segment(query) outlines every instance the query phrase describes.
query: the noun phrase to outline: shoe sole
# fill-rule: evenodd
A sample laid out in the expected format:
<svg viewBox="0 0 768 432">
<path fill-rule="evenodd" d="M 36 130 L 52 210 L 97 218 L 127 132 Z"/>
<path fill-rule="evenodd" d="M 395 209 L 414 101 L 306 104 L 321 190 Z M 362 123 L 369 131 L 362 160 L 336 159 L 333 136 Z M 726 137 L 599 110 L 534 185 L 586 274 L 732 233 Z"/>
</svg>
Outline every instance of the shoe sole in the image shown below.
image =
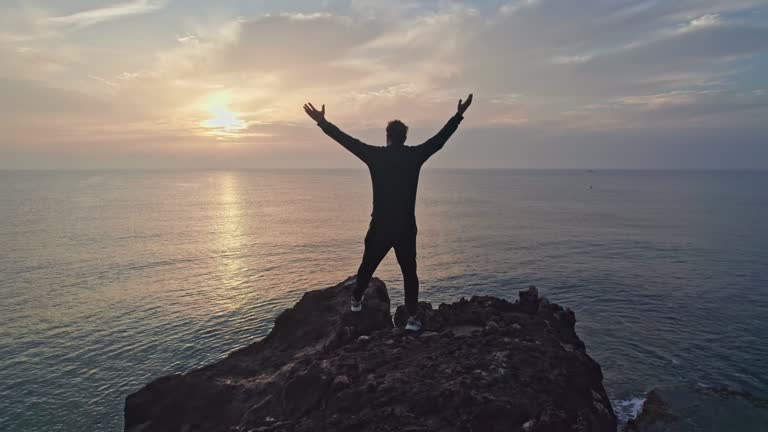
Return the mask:
<svg viewBox="0 0 768 432">
<path fill-rule="evenodd" d="M 363 295 L 360 300 L 360 305 L 356 307 L 353 305 L 350 306 L 350 310 L 353 312 L 360 312 L 362 309 L 362 304 L 365 297 L 365 295 Z"/>
</svg>

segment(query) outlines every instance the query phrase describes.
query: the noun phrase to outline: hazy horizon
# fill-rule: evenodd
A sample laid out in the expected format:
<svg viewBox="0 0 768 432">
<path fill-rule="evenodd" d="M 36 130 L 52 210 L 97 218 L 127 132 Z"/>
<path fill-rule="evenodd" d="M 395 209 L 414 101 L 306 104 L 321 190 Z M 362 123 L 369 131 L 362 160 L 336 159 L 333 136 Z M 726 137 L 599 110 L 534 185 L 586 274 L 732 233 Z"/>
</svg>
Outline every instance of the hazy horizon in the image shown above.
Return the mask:
<svg viewBox="0 0 768 432">
<path fill-rule="evenodd" d="M 51 168 L 37 167 L 35 168 L 0 168 L 0 172 L 99 172 L 112 173 L 145 171 L 150 172 L 218 172 L 261 171 L 268 172 L 273 171 L 278 172 L 303 171 L 307 172 L 320 171 L 352 171 L 367 172 L 366 167 L 234 167 L 160 167 L 154 168 L 150 167 L 132 168 L 97 168 L 93 167 L 87 168 Z M 688 172 L 692 173 L 699 172 L 761 172 L 768 171 L 768 168 L 637 168 L 517 168 L 513 167 L 505 168 L 488 167 L 482 168 L 458 167 L 432 167 L 423 169 L 422 172 L 439 171 L 543 171 L 581 172 L 585 171 L 606 172 Z"/>
<path fill-rule="evenodd" d="M 368 144 L 383 145 L 385 122 L 398 117 L 411 127 L 407 144 L 417 144 L 436 132 L 455 111 L 458 99 L 473 91 L 476 99 L 460 129 L 441 153 L 428 163 L 429 168 L 514 169 L 768 169 L 768 147 L 765 142 L 768 121 L 768 0 L 582 1 L 555 0 L 376 2 L 371 0 L 254 2 L 227 0 L 219 2 L 156 0 L 6 1 L 0 7 L 0 169 L 173 169 L 354 168 L 359 162 L 320 132 L 300 108 L 306 101 L 326 105 L 328 119 Z"/>
</svg>

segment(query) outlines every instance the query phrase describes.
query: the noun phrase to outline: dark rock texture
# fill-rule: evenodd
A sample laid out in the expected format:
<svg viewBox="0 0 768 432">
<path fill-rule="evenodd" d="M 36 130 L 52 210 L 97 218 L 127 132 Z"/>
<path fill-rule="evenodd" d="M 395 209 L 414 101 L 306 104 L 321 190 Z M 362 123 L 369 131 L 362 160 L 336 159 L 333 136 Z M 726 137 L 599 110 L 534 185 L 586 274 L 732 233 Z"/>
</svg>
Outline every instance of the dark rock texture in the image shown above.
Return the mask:
<svg viewBox="0 0 768 432">
<path fill-rule="evenodd" d="M 366 294 L 362 313 L 350 313 L 348 309 L 354 278 L 336 286 L 306 293 L 294 307 L 281 313 L 268 337 L 237 351 L 217 363 L 180 375 L 159 378 L 125 399 L 125 428 L 131 432 L 265 431 L 616 431 L 617 421 L 603 386 L 600 366 L 589 357 L 574 330 L 575 318 L 573 312 L 539 298 L 534 288 L 521 292 L 520 301 L 513 303 L 493 297 L 475 297 L 433 309 L 429 303 L 420 303 L 424 330 L 417 334 L 393 327 L 386 286 L 375 278 Z M 405 319 L 402 307 L 396 311 L 395 323 L 401 325 Z"/>
</svg>

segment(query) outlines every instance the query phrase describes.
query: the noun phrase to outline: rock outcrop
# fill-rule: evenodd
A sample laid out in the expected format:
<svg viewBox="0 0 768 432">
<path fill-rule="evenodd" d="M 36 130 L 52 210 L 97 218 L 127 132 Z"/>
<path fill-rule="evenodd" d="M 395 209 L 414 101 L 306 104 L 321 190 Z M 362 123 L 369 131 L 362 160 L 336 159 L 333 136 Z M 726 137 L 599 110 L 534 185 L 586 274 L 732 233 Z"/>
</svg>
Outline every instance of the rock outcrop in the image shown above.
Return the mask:
<svg viewBox="0 0 768 432">
<path fill-rule="evenodd" d="M 659 393 L 658 389 L 653 389 L 647 393 L 640 411 L 635 419 L 630 419 L 622 429 L 626 432 L 643 432 L 648 430 L 658 423 L 674 421 L 678 418 L 671 413 L 668 406 Z"/>
<path fill-rule="evenodd" d="M 474 297 L 434 308 L 428 303 L 420 303 L 424 330 L 416 334 L 400 329 L 405 314 L 401 306 L 396 312 L 393 325 L 386 286 L 375 278 L 365 296 L 363 313 L 348 312 L 353 277 L 336 286 L 306 293 L 296 305 L 280 314 L 268 336 L 213 364 L 191 372 L 159 378 L 125 399 L 125 429 L 132 432 L 270 431 L 616 431 L 617 421 L 603 386 L 600 366 L 586 354 L 585 347 L 574 331 L 575 313 L 539 298 L 534 287 L 520 293 L 520 301 L 513 303 L 493 297 Z"/>
</svg>

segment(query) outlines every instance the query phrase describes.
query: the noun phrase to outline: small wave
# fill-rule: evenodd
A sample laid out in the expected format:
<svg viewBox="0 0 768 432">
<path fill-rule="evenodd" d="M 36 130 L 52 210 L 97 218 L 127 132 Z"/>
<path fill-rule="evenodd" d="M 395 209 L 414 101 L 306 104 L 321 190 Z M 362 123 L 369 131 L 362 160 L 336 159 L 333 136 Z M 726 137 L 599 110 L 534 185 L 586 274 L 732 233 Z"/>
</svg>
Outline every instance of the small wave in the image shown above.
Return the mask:
<svg viewBox="0 0 768 432">
<path fill-rule="evenodd" d="M 633 398 L 622 400 L 612 401 L 613 406 L 618 419 L 619 419 L 620 423 L 625 423 L 629 420 L 637 417 L 642 408 L 645 399 L 643 396 L 638 398 Z"/>
</svg>

